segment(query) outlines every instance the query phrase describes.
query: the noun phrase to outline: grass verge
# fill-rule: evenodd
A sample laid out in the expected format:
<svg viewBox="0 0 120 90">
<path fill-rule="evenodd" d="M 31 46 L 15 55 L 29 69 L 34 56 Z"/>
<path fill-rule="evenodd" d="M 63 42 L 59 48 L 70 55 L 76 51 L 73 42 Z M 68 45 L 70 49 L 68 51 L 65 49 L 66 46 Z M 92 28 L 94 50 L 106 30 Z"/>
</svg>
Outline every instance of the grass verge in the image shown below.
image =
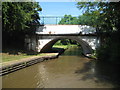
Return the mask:
<svg viewBox="0 0 120 90">
<path fill-rule="evenodd" d="M 76 46 L 78 45 L 54 45 L 53 48 L 62 48 L 66 49 L 70 47 Z"/>
<path fill-rule="evenodd" d="M 18 54 L 20 55 L 15 55 L 6 53 L 2 53 L 2 62 L 7 62 L 11 61 L 18 60 L 25 58 L 27 58 L 35 56 L 50 56 L 51 54 L 46 53 L 42 53 L 35 55 L 28 55 L 24 53 Z"/>
<path fill-rule="evenodd" d="M 36 55 L 32 54 L 34 55 L 29 55 L 23 51 L 18 50 L 14 49 L 8 49 L 4 50 L 4 52 L 2 54 L 2 62 L 7 62 L 11 61 L 18 60 L 31 57 L 36 56 L 49 56 L 53 54 L 44 53 L 34 54 Z M 70 47 L 77 46 L 75 45 L 54 45 L 53 48 L 62 48 L 66 49 Z"/>
</svg>

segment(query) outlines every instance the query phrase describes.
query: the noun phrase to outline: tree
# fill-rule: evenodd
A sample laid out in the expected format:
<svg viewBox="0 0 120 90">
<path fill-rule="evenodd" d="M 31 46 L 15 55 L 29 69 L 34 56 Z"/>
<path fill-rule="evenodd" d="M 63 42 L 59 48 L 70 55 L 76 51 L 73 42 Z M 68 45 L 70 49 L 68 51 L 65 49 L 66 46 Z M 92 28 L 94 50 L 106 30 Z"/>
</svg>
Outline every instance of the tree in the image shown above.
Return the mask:
<svg viewBox="0 0 120 90">
<path fill-rule="evenodd" d="M 102 45 L 101 46 L 98 50 L 97 54 L 99 59 L 102 58 L 100 59 L 112 61 L 116 62 L 114 61 L 120 62 L 119 60 L 120 56 L 119 54 L 120 52 L 120 47 L 119 49 L 120 43 L 119 44 L 120 40 L 120 29 L 119 25 L 120 21 L 120 2 L 78 2 L 77 5 L 78 8 L 83 10 L 85 15 L 92 16 L 93 16 L 93 22 L 92 22 L 95 28 L 96 26 L 98 34 L 101 38 Z"/>
<path fill-rule="evenodd" d="M 97 27 L 102 28 L 98 30 L 103 30 L 100 32 L 109 32 L 109 31 L 111 32 L 119 29 L 117 29 L 118 27 L 118 21 L 120 13 L 118 12 L 120 11 L 119 8 L 120 8 L 119 4 L 120 2 L 78 2 L 77 5 L 78 8 L 84 10 L 84 15 L 87 15 L 91 17 L 92 15 L 93 19 L 93 23 L 95 27 Z"/>
<path fill-rule="evenodd" d="M 78 24 L 82 25 L 86 25 L 90 26 L 95 27 L 96 23 L 95 23 L 97 19 L 95 18 L 96 17 L 90 14 L 88 15 L 89 14 L 84 14 L 78 17 Z"/>
<path fill-rule="evenodd" d="M 42 10 L 38 3 L 36 2 L 2 2 L 2 18 L 3 30 L 2 34 L 3 32 L 3 46 L 12 44 L 11 46 L 15 47 L 13 46 L 13 42 L 15 45 L 15 43 L 21 45 L 22 43 L 22 47 L 24 45 L 23 42 L 24 42 L 24 38 L 25 34 L 30 34 L 35 32 L 35 30 L 36 26 L 40 24 L 39 21 L 40 17 L 39 16 L 38 11 L 41 11 Z"/>
<path fill-rule="evenodd" d="M 8 32 L 16 30 L 18 31 L 18 30 L 20 31 L 26 29 L 24 28 L 29 28 L 30 25 L 35 24 L 39 24 L 38 20 L 40 19 L 38 13 L 38 11 L 41 11 L 41 9 L 39 5 L 37 4 L 39 3 L 34 2 L 36 3 L 28 2 L 3 2 L 2 5 L 2 12 L 3 16 L 2 14 L 3 18 L 2 17 L 3 21 L 3 30 Z"/>
<path fill-rule="evenodd" d="M 70 15 L 64 15 L 64 19 L 63 17 L 59 23 L 60 24 L 78 24 L 77 17 L 73 17 Z"/>
</svg>

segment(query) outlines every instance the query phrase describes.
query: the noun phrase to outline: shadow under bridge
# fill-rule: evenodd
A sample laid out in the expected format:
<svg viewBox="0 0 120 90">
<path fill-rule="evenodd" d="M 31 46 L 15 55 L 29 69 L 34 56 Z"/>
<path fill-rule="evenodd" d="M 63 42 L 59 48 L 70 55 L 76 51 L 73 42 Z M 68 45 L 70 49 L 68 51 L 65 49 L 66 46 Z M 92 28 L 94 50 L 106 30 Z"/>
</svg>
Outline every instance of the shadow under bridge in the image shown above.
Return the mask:
<svg viewBox="0 0 120 90">
<path fill-rule="evenodd" d="M 87 42 L 83 41 L 80 37 L 72 36 L 61 36 L 57 37 L 53 37 L 55 38 L 51 39 L 51 41 L 50 41 L 46 44 L 45 44 L 41 50 L 41 52 L 45 52 L 50 51 L 52 50 L 52 46 L 59 40 L 66 39 L 70 39 L 75 41 L 81 45 L 83 52 L 84 55 L 87 56 L 91 55 L 93 52 L 92 48 L 91 48 Z"/>
</svg>

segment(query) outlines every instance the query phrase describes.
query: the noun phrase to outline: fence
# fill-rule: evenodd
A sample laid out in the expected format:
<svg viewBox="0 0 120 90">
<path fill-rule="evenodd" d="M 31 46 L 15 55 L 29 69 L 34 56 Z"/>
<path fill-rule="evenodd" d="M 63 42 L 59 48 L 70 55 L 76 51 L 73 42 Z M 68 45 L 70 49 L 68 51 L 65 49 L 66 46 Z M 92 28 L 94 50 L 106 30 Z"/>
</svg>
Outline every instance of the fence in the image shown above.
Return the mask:
<svg viewBox="0 0 120 90">
<path fill-rule="evenodd" d="M 56 24 L 54 25 L 58 24 L 63 17 L 64 16 L 41 16 L 40 19 L 40 23 L 44 25 L 45 24 Z"/>
</svg>

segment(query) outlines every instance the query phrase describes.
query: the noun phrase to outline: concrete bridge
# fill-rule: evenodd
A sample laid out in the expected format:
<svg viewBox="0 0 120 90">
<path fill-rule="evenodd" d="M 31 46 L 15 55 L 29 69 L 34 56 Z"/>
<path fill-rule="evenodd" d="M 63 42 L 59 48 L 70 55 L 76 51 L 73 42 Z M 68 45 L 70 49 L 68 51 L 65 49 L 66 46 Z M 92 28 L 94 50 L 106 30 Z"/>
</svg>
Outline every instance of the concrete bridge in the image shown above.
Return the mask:
<svg viewBox="0 0 120 90">
<path fill-rule="evenodd" d="M 100 41 L 98 37 L 96 36 L 96 32 L 95 28 L 89 26 L 83 25 L 42 25 L 44 26 L 39 26 L 39 27 L 36 32 L 36 35 L 31 37 L 29 37 L 27 36 L 25 41 L 28 48 L 28 50 L 32 50 L 38 52 L 48 52 L 52 50 L 52 46 L 59 40 L 66 39 L 70 39 L 78 42 L 81 46 L 83 50 L 83 54 L 87 56 L 91 54 L 92 54 L 93 50 L 95 50 L 99 45 Z"/>
</svg>

